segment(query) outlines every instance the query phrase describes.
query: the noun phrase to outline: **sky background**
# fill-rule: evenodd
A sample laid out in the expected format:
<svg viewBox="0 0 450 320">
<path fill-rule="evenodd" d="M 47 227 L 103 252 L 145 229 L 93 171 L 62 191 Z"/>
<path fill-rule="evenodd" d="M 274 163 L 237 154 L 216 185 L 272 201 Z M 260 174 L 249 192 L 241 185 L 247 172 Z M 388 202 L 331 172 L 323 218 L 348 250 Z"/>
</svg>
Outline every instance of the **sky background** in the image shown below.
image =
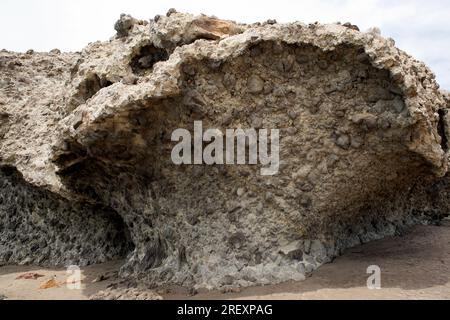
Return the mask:
<svg viewBox="0 0 450 320">
<path fill-rule="evenodd" d="M 310 0 L 306 1 L 292 0 L 257 0 L 253 1 L 235 0 L 218 1 L 213 0 L 66 0 L 0 0 L 0 49 L 22 52 L 31 49 L 38 51 L 48 51 L 57 47 L 64 51 L 79 51 L 90 42 L 108 39 L 115 34 L 113 26 L 121 13 L 127 13 L 139 19 L 149 19 L 158 14 L 165 14 L 169 8 L 175 8 L 180 11 L 198 14 L 203 13 L 241 22 L 254 22 L 275 19 L 279 22 L 301 21 L 306 23 L 318 21 L 324 23 L 341 21 L 356 24 L 363 30 L 373 27 L 380 27 L 383 36 L 395 39 L 398 47 L 406 51 L 418 59 L 424 61 L 437 74 L 437 78 L 442 88 L 450 90 L 450 0 Z"/>
</svg>

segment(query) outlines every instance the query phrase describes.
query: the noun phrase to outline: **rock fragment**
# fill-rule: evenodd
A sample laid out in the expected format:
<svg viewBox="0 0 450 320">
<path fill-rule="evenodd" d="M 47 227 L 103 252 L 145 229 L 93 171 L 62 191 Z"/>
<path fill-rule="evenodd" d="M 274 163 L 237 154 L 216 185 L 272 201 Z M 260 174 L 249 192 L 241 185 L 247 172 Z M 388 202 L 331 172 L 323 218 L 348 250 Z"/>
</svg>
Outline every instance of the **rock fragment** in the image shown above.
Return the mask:
<svg viewBox="0 0 450 320">
<path fill-rule="evenodd" d="M 253 75 L 249 77 L 247 83 L 248 89 L 250 93 L 257 94 L 262 92 L 264 88 L 264 81 L 257 75 Z"/>
<path fill-rule="evenodd" d="M 118 275 L 125 279 L 139 279 L 147 285 L 175 284 L 196 290 L 203 286 L 223 289 L 301 279 L 348 247 L 395 233 L 397 227 L 439 219 L 449 213 L 448 149 L 449 95 L 441 92 L 432 73 L 426 66 L 394 47 L 394 42 L 381 37 L 378 32 L 363 33 L 351 24 L 280 24 L 275 22 L 247 25 L 203 15 L 196 16 L 171 10 L 146 23 L 123 14 L 116 24 L 117 35 L 108 41 L 91 43 L 79 53 L 0 53 L 0 152 L 1 156 L 0 181 L 0 263 L 63 265 L 70 263 L 85 265 L 117 259 L 126 260 Z M 175 165 L 170 157 L 175 144 L 170 138 L 177 128 L 192 132 L 195 121 L 202 121 L 203 129 L 279 129 L 280 135 L 278 170 L 274 175 L 260 175 L 264 163 L 223 165 L 193 164 L 194 143 L 188 144 L 185 164 Z M 127 292 L 117 291 L 105 297 L 119 299 L 129 298 Z M 141 292 L 132 292 L 133 298 L 148 298 Z"/>
<path fill-rule="evenodd" d="M 137 20 L 130 16 L 131 15 L 121 14 L 119 20 L 115 23 L 114 28 L 117 32 L 117 36 L 120 38 L 126 37 L 129 33 L 133 26 L 137 21 Z"/>
</svg>

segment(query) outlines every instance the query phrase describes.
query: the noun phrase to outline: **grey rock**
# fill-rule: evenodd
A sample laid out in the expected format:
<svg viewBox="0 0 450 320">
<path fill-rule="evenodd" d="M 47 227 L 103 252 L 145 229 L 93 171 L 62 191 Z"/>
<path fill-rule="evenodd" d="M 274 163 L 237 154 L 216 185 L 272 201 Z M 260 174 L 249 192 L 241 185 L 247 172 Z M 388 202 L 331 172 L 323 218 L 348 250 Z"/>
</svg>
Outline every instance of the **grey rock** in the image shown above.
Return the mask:
<svg viewBox="0 0 450 320">
<path fill-rule="evenodd" d="M 246 237 L 244 233 L 240 231 L 230 236 L 230 237 L 228 240 L 229 245 L 233 248 L 238 249 L 245 245 L 246 239 Z"/>
<path fill-rule="evenodd" d="M 115 23 L 114 28 L 117 32 L 117 36 L 120 37 L 124 37 L 128 36 L 129 33 L 132 28 L 137 21 L 133 17 L 129 16 L 131 15 L 121 14 L 120 19 Z"/>
<path fill-rule="evenodd" d="M 198 16 L 172 11 L 149 21 L 138 21 L 124 14 L 116 25 L 118 35 L 105 42 L 93 42 L 80 52 L 55 54 L 44 53 L 24 54 L 1 51 L 0 56 L 0 111 L 9 116 L 0 118 L 0 148 L 2 173 L 0 184 L 0 264 L 29 263 L 56 266 L 72 263 L 89 264 L 124 258 L 119 277 L 126 279 L 138 279 L 151 286 L 176 284 L 195 289 L 201 286 L 218 289 L 224 276 L 232 275 L 234 285 L 267 284 L 299 279 L 350 246 L 393 234 L 406 226 L 440 219 L 449 213 L 446 142 L 449 130 L 449 95 L 440 91 L 434 76 L 425 65 L 394 47 L 394 43 L 374 32 L 362 33 L 352 27 L 335 24 L 241 24 L 203 15 Z M 205 128 L 260 127 L 260 118 L 267 129 L 281 129 L 279 173 L 273 176 L 260 176 L 260 166 L 184 165 L 176 166 L 171 162 L 172 132 L 179 128 L 192 129 L 193 121 L 202 120 Z M 290 254 L 280 253 L 280 243 L 304 242 Z M 127 298 L 126 293 L 117 291 L 108 298 Z M 239 198 L 237 188 L 245 185 L 245 193 Z M 298 260 L 303 251 L 308 261 Z M 309 246 L 305 239 L 316 239 Z"/>
<path fill-rule="evenodd" d="M 377 118 L 375 115 L 368 113 L 359 113 L 361 114 L 357 114 L 353 115 L 351 119 L 352 119 L 353 123 L 357 124 L 364 128 L 366 130 L 371 130 L 377 127 Z"/>
<path fill-rule="evenodd" d="M 348 135 L 344 134 L 338 136 L 336 140 L 336 145 L 344 149 L 348 149 L 350 145 L 350 137 Z"/>
<path fill-rule="evenodd" d="M 250 76 L 247 82 L 247 86 L 250 93 L 257 94 L 262 92 L 264 88 L 264 82 L 260 77 L 256 75 L 251 75 L 253 76 Z"/>
<path fill-rule="evenodd" d="M 54 54 L 57 55 L 61 54 L 61 51 L 59 49 L 55 48 L 56 49 L 52 49 L 50 52 L 50 54 Z"/>
</svg>

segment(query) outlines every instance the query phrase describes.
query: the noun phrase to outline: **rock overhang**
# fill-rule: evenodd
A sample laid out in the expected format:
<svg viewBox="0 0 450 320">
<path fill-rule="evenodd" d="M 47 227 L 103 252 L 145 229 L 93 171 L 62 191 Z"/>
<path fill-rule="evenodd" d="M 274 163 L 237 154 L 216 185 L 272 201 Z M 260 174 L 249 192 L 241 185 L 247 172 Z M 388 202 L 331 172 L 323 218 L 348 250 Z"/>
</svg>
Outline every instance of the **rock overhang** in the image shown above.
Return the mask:
<svg viewBox="0 0 450 320">
<path fill-rule="evenodd" d="M 57 138 L 47 143 L 41 166 L 29 166 L 9 160 L 35 185 L 47 188 L 68 198 L 101 204 L 112 209 L 123 218 L 135 247 L 122 271 L 122 275 L 143 277 L 150 281 L 219 286 L 223 275 L 241 284 L 284 281 L 302 276 L 349 246 L 395 232 L 398 226 L 418 222 L 426 212 L 430 196 L 426 190 L 447 173 L 446 139 L 448 96 L 440 91 L 432 73 L 427 67 L 396 48 L 393 42 L 374 33 L 363 33 L 347 26 L 293 23 L 241 25 L 213 18 L 172 12 L 169 16 L 156 18 L 148 23 L 123 16 L 117 27 L 120 34 L 108 42 L 91 44 L 72 69 L 67 88 L 61 93 L 63 117 L 56 119 Z M 256 178 L 252 168 L 179 168 L 169 163 L 170 131 L 201 119 L 214 127 L 266 125 L 279 126 L 285 136 L 284 169 L 278 178 Z M 245 87 L 253 74 L 271 88 L 250 91 Z M 49 171 L 56 179 L 39 180 L 39 176 L 48 176 Z M 442 212 L 447 204 L 441 198 Z M 136 72 L 136 66 L 147 70 Z M 422 211 L 419 217 L 412 211 Z M 443 191 L 447 184 L 440 182 Z"/>
</svg>

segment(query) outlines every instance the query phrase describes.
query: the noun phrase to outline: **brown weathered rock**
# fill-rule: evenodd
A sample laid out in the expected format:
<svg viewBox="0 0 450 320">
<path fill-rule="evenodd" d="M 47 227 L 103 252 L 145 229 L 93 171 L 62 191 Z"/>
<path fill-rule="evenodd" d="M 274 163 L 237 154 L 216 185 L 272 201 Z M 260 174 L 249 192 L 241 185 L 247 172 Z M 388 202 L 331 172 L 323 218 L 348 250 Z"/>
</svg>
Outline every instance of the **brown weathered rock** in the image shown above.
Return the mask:
<svg viewBox="0 0 450 320">
<path fill-rule="evenodd" d="M 431 71 L 375 32 L 362 33 L 354 25 L 286 24 L 243 25 L 206 16 L 195 16 L 172 11 L 166 16 L 159 16 L 148 23 L 125 16 L 116 24 L 117 36 L 109 41 L 92 43 L 80 53 L 52 55 L 42 54 L 24 55 L 0 52 L 1 93 L 0 146 L 2 164 L 19 172 L 24 181 L 15 179 L 5 191 L 0 219 L 8 221 L 12 209 L 24 216 L 26 204 L 11 204 L 11 197 L 26 186 L 26 192 L 46 193 L 50 199 L 41 206 L 55 207 L 55 202 L 79 206 L 69 216 L 83 211 L 90 219 L 78 236 L 89 238 L 96 223 L 103 224 L 95 238 L 105 260 L 131 250 L 121 271 L 123 277 L 137 277 L 152 283 L 173 283 L 197 287 L 242 286 L 303 279 L 305 274 L 326 262 L 348 247 L 395 233 L 406 225 L 438 219 L 448 213 L 448 171 L 449 95 L 440 91 Z M 248 128 L 252 126 L 281 130 L 280 173 L 273 176 L 260 176 L 259 166 L 175 166 L 171 160 L 171 133 L 178 128 L 191 129 L 195 120 L 202 120 L 204 128 Z M 70 259 L 62 253 L 42 257 L 39 250 L 29 254 L 32 262 L 53 264 L 80 259 L 97 262 L 98 252 L 72 247 Z M 0 234 L 0 246 L 11 252 L 16 225 Z M 108 215 L 89 213 L 96 208 L 109 213 L 116 222 L 108 226 Z M 0 262 L 24 262 L 16 257 L 0 255 Z M 56 205 L 57 218 L 66 212 Z M 5 66 L 15 62 L 14 71 Z M 29 83 L 20 81 L 21 76 L 30 79 Z M 70 243 L 70 239 L 60 238 L 61 243 Z M 34 228 L 25 224 L 18 228 Z M 68 227 L 61 221 L 61 229 Z"/>
</svg>

